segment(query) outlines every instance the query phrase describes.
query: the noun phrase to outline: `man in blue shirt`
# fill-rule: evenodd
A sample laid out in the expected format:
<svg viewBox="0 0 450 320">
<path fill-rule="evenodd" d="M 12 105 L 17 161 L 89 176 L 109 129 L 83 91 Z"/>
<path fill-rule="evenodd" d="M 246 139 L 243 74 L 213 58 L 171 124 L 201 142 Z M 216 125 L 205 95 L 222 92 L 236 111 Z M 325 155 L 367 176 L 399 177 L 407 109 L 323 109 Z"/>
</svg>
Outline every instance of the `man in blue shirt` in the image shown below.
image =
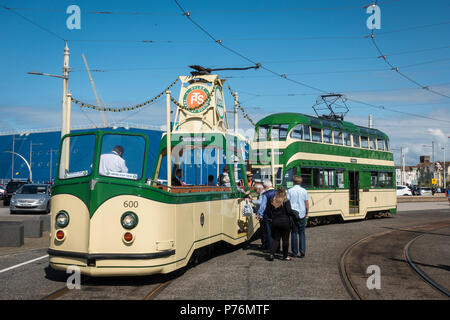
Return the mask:
<svg viewBox="0 0 450 320">
<path fill-rule="evenodd" d="M 272 200 L 276 193 L 272 186 L 272 182 L 267 179 L 263 181 L 263 184 L 265 191 L 263 195 L 261 203 L 257 213 L 257 217 L 260 223 L 262 229 L 263 237 L 263 249 L 270 249 L 272 246 L 272 239 L 271 228 L 272 218 L 270 208 L 270 204 Z"/>
<path fill-rule="evenodd" d="M 295 222 L 296 228 L 293 228 L 291 236 L 291 241 L 293 256 L 302 258 L 305 256 L 306 244 L 305 232 L 306 222 L 306 218 L 308 217 L 309 205 L 309 198 L 306 190 L 300 186 L 302 182 L 302 177 L 295 175 L 293 178 L 294 186 L 287 191 L 287 196 L 290 201 L 292 209 L 298 212 L 300 220 Z M 298 241 L 298 234 L 300 234 L 300 244 Z M 300 254 L 298 257 L 298 249 L 300 246 Z"/>
</svg>

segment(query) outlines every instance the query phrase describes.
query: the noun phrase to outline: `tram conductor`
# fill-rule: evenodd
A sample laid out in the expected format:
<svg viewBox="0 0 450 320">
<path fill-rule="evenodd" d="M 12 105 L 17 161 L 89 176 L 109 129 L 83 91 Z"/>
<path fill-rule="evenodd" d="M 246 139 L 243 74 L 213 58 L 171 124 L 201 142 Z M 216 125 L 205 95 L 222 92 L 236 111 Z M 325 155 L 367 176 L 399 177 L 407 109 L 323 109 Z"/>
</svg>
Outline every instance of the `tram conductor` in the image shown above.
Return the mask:
<svg viewBox="0 0 450 320">
<path fill-rule="evenodd" d="M 126 166 L 125 160 L 122 157 L 124 152 L 124 148 L 120 145 L 116 145 L 113 149 L 111 153 L 101 155 L 100 160 L 99 170 L 100 174 L 105 175 L 109 172 L 113 172 L 128 173 L 128 169 Z"/>
</svg>

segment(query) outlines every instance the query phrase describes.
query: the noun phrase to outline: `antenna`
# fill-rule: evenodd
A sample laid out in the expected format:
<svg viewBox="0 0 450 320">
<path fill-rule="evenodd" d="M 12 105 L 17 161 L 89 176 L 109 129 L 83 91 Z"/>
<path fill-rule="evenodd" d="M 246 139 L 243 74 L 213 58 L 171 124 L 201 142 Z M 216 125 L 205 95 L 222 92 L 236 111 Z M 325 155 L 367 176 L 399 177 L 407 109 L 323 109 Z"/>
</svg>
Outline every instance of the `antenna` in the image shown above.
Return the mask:
<svg viewBox="0 0 450 320">
<path fill-rule="evenodd" d="M 95 84 L 92 78 L 89 67 L 88 66 L 87 61 L 83 52 L 82 55 L 85 65 L 86 69 L 88 73 L 93 90 L 93 91 L 95 95 L 98 106 L 102 106 L 101 105 L 96 89 Z M 106 119 L 103 111 L 101 109 L 100 111 L 104 126 L 106 127 L 107 125 Z"/>
<path fill-rule="evenodd" d="M 340 94 L 330 93 L 332 94 L 321 95 L 316 99 L 316 103 L 312 107 L 319 118 L 322 118 L 334 120 L 343 120 L 345 115 L 347 114 L 349 110 L 346 104 L 347 99 L 344 95 Z M 324 114 L 324 111 L 328 111 L 330 114 Z M 339 101 L 344 105 L 335 103 Z"/>
</svg>

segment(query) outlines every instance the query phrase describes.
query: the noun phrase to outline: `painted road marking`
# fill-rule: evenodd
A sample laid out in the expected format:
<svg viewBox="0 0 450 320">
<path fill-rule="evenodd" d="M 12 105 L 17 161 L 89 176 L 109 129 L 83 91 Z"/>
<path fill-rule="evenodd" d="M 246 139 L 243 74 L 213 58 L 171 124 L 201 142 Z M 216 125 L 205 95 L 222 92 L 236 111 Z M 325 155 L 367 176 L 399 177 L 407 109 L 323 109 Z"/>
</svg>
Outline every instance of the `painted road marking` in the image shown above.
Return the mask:
<svg viewBox="0 0 450 320">
<path fill-rule="evenodd" d="M 49 257 L 49 255 L 45 255 L 25 262 L 12 266 L 11 267 L 0 270 L 0 274 L 14 269 L 30 263 L 32 263 L 39 260 Z"/>
</svg>

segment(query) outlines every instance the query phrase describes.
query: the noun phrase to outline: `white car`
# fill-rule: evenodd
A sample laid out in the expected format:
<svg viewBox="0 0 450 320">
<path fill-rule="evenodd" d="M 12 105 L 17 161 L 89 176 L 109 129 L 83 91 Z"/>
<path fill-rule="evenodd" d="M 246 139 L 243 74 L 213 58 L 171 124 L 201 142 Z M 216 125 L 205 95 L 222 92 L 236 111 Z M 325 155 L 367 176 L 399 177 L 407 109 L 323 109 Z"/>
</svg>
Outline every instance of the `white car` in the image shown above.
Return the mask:
<svg viewBox="0 0 450 320">
<path fill-rule="evenodd" d="M 397 196 L 412 196 L 412 193 L 409 187 L 405 186 L 397 186 L 397 191 L 396 189 Z"/>
<path fill-rule="evenodd" d="M 421 195 L 424 196 L 431 196 L 432 194 L 431 188 L 421 188 Z"/>
</svg>

